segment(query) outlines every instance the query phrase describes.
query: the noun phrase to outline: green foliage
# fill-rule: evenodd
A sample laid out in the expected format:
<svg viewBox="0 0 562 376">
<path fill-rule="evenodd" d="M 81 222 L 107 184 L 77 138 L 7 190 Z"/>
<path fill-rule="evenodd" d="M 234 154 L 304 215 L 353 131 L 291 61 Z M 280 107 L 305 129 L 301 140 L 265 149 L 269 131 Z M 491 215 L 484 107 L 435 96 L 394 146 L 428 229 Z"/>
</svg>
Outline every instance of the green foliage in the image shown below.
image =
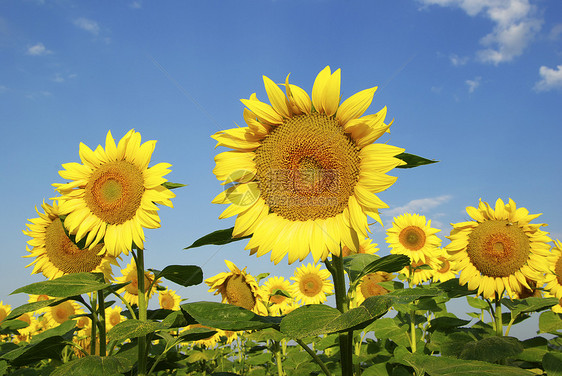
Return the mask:
<svg viewBox="0 0 562 376">
<path fill-rule="evenodd" d="M 429 164 L 431 164 L 439 162 L 439 161 L 434 160 L 430 160 L 419 156 L 407 153 L 401 153 L 401 154 L 394 156 L 397 158 L 402 160 L 407 163 L 404 165 L 398 166 L 395 168 L 411 168 Z"/>
<path fill-rule="evenodd" d="M 232 227 L 228 229 L 219 230 L 215 231 L 200 238 L 195 241 L 189 246 L 183 249 L 189 249 L 198 247 L 206 245 L 222 245 L 227 244 L 232 242 L 249 238 L 249 236 L 234 238 L 232 236 L 233 231 L 235 227 Z"/>
<path fill-rule="evenodd" d="M 20 288 L 10 294 L 23 293 L 41 295 L 43 294 L 52 297 L 57 297 L 62 298 L 75 296 L 104 289 L 112 284 L 104 282 L 104 277 L 102 273 L 78 273 L 65 275 L 56 279 L 30 284 Z"/>
<path fill-rule="evenodd" d="M 129 358 L 118 355 L 103 357 L 95 355 L 75 359 L 58 367 L 52 374 L 52 376 L 114 376 L 121 375 L 131 370 L 134 364 Z"/>
<path fill-rule="evenodd" d="M 155 279 L 164 278 L 181 286 L 186 287 L 200 284 L 203 280 L 203 273 L 202 269 L 198 266 L 192 265 L 170 265 L 165 267 L 162 271 L 160 271 L 153 269 L 148 269 L 155 274 Z"/>
</svg>

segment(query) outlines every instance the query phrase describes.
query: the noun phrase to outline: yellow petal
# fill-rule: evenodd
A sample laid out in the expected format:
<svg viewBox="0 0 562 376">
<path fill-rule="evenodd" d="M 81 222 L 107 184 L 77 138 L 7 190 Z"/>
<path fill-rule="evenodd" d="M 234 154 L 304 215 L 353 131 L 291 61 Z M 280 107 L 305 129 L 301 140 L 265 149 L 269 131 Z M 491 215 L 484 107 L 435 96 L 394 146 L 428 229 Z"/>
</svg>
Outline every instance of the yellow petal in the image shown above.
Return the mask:
<svg viewBox="0 0 562 376">
<path fill-rule="evenodd" d="M 331 116 L 335 114 L 338 109 L 340 98 L 341 71 L 342 70 L 337 69 L 330 77 L 324 88 L 322 102 L 324 110 L 327 116 Z"/>
<path fill-rule="evenodd" d="M 329 66 L 326 66 L 317 76 L 314 82 L 312 92 L 312 103 L 317 112 L 321 113 L 324 112 L 323 103 L 324 90 L 331 76 L 331 71 Z"/>
<path fill-rule="evenodd" d="M 267 123 L 272 124 L 282 124 L 284 118 L 278 113 L 277 113 L 273 107 L 269 105 L 258 100 L 251 100 L 241 99 L 241 102 L 261 120 Z"/>
<path fill-rule="evenodd" d="M 355 94 L 346 100 L 340 105 L 337 113 L 336 118 L 342 126 L 351 120 L 358 118 L 366 111 L 372 102 L 373 97 L 377 87 L 367 89 L 363 90 Z"/>
<path fill-rule="evenodd" d="M 272 80 L 265 76 L 263 76 L 264 86 L 270 102 L 277 113 L 281 115 L 286 118 L 290 118 L 291 114 L 287 106 L 287 99 L 284 94 L 282 90 Z"/>
</svg>

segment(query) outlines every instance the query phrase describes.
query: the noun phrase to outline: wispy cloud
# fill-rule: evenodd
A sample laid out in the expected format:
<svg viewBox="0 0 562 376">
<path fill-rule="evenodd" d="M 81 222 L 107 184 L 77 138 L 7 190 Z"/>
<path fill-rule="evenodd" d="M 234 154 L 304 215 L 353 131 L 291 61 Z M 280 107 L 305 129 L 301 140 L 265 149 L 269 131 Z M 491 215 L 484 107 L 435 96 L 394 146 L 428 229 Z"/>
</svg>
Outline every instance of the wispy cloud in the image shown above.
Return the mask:
<svg viewBox="0 0 562 376">
<path fill-rule="evenodd" d="M 539 70 L 539 74 L 542 79 L 535 84 L 534 89 L 539 92 L 547 91 L 555 89 L 562 89 L 562 65 L 558 65 L 556 69 L 553 69 L 545 66 L 541 66 Z"/>
<path fill-rule="evenodd" d="M 43 44 L 44 43 L 38 43 L 34 45 L 29 47 L 28 48 L 26 52 L 28 55 L 35 56 L 42 56 L 50 54 L 54 53 L 53 52 L 47 49 Z"/>
<path fill-rule="evenodd" d="M 133 9 L 141 9 L 142 7 L 142 1 L 138 0 L 137 1 L 133 1 L 128 5 Z"/>
<path fill-rule="evenodd" d="M 64 75 L 60 73 L 56 73 L 52 78 L 52 81 L 57 83 L 61 83 L 65 82 L 69 79 L 73 79 L 77 77 L 77 75 L 76 74 L 72 74 Z"/>
<path fill-rule="evenodd" d="M 449 57 L 449 58 L 451 62 L 454 66 L 460 66 L 464 65 L 468 62 L 469 58 L 467 57 L 459 57 L 459 56 L 455 54 L 451 54 Z"/>
<path fill-rule="evenodd" d="M 484 36 L 479 42 L 485 47 L 476 53 L 477 58 L 482 62 L 496 64 L 510 61 L 522 54 L 525 48 L 529 45 L 541 28 L 543 21 L 536 16 L 536 8 L 527 0 L 417 0 L 426 5 L 437 5 L 445 7 L 458 7 L 471 16 L 483 15 L 494 23 L 493 31 Z"/>
<path fill-rule="evenodd" d="M 562 23 L 560 23 L 553 26 L 549 34 L 549 39 L 553 40 L 557 40 L 562 34 Z"/>
<path fill-rule="evenodd" d="M 473 93 L 480 85 L 481 81 L 481 77 L 477 76 L 479 77 L 476 77 L 472 80 L 466 80 L 465 83 L 467 84 L 469 93 Z"/>
<path fill-rule="evenodd" d="M 75 20 L 74 21 L 74 25 L 81 29 L 86 31 L 96 36 L 99 34 L 100 30 L 98 23 L 92 20 L 85 18 L 82 17 Z"/>
<path fill-rule="evenodd" d="M 410 201 L 402 206 L 396 207 L 392 209 L 382 211 L 381 214 L 385 216 L 390 216 L 392 217 L 406 213 L 412 213 L 423 214 L 450 200 L 453 197 L 450 195 L 443 195 L 441 196 L 433 197 L 429 198 L 415 199 Z"/>
</svg>

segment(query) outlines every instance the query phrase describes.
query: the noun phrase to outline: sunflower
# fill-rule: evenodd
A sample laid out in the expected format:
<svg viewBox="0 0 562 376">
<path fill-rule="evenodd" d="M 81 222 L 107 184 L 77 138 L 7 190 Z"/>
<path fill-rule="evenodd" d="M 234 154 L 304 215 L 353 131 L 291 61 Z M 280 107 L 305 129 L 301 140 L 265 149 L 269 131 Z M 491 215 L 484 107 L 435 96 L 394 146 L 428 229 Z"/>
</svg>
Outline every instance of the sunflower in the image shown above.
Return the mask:
<svg viewBox="0 0 562 376">
<path fill-rule="evenodd" d="M 367 237 L 368 229 L 367 215 L 382 223 L 377 209 L 389 207 L 374 194 L 388 189 L 397 179 L 385 174 L 405 162 L 395 157 L 405 150 L 386 144 L 372 143 L 389 130 L 391 123 L 385 125 L 386 107 L 375 114 L 362 116 L 371 103 L 376 87 L 360 91 L 340 104 L 340 69 L 333 73 L 328 66 L 317 75 L 313 86 L 311 99 L 303 89 L 289 83 L 289 75 L 284 82 L 285 93 L 270 79 L 264 76 L 265 89 L 271 105 L 258 100 L 254 93 L 248 100 L 241 100 L 246 107 L 244 116 L 247 126 L 217 132 L 212 136 L 220 145 L 233 149 L 219 154 L 215 157 L 216 166 L 213 171 L 217 178 L 228 183 L 227 188 L 214 199 L 213 203 L 230 204 L 218 218 L 236 216 L 233 237 L 252 236 L 246 247 L 261 256 L 271 251 L 271 260 L 276 264 L 287 255 L 289 264 L 303 259 L 311 252 L 315 262 L 323 260 L 331 253 L 340 256 L 340 247 L 346 246 L 354 252 L 358 251 L 361 237 Z"/>
<path fill-rule="evenodd" d="M 176 291 L 166 288 L 165 290 L 159 291 L 159 302 L 160 308 L 170 310 L 180 310 L 181 297 L 175 293 Z"/>
<path fill-rule="evenodd" d="M 60 325 L 68 320 L 72 319 L 72 316 L 79 315 L 85 313 L 81 307 L 74 301 L 68 300 L 56 305 L 48 308 L 45 312 L 44 318 L 47 320 L 47 327 L 54 327 Z"/>
<path fill-rule="evenodd" d="M 10 313 L 11 311 L 11 305 L 6 304 L 3 304 L 3 301 L 0 301 L 0 323 L 2 323 Z"/>
<path fill-rule="evenodd" d="M 134 260 L 132 260 L 125 268 L 121 270 L 122 276 L 116 278 L 117 283 L 122 283 L 131 282 L 120 290 L 119 293 L 124 293 L 123 297 L 130 305 L 138 305 L 138 297 L 139 293 L 138 288 L 138 279 L 137 268 Z M 149 271 L 144 271 L 144 285 L 147 301 L 152 295 L 156 286 L 148 291 L 149 286 L 154 280 L 154 274 Z M 158 281 L 154 284 L 157 285 Z"/>
<path fill-rule="evenodd" d="M 432 271 L 432 282 L 444 282 L 451 279 L 456 278 L 456 274 L 458 273 L 457 262 L 451 260 L 448 254 L 444 250 L 440 248 L 435 258 L 433 259 L 435 263 L 435 267 Z"/>
<path fill-rule="evenodd" d="M 105 310 L 106 327 L 106 331 L 109 332 L 114 326 L 118 324 L 124 320 L 124 317 L 121 315 L 122 309 L 120 306 L 115 306 L 113 307 L 107 307 Z"/>
<path fill-rule="evenodd" d="M 356 307 L 360 305 L 364 300 L 372 296 L 377 296 L 386 294 L 390 291 L 383 287 L 378 283 L 385 282 L 393 280 L 396 276 L 393 274 L 381 271 L 377 271 L 379 272 L 371 273 L 366 275 L 361 278 L 361 282 L 357 285 L 355 293 L 355 297 L 353 300 L 353 306 Z"/>
<path fill-rule="evenodd" d="M 562 243 L 558 239 L 554 241 L 554 247 L 552 247 L 551 253 L 548 257 L 549 268 L 544 277 L 545 289 L 550 293 L 548 294 L 559 299 L 559 303 L 551 309 L 558 313 L 562 313 Z"/>
<path fill-rule="evenodd" d="M 246 267 L 242 271 L 233 263 L 228 260 L 224 260 L 230 272 L 224 272 L 205 280 L 205 283 L 210 287 L 209 292 L 214 292 L 214 295 L 221 294 L 222 302 L 238 306 L 254 312 L 258 314 L 267 315 L 267 309 L 264 302 L 268 299 L 259 287 L 254 277 L 246 272 Z"/>
<path fill-rule="evenodd" d="M 477 294 L 489 299 L 496 297 L 500 299 L 504 291 L 511 297 L 515 297 L 524 288 L 533 289 L 526 280 L 541 281 L 541 275 L 547 271 L 550 246 L 546 244 L 552 240 L 539 228 L 545 224 L 534 224 L 528 223 L 542 214 L 535 214 L 531 215 L 526 208 L 516 208 L 515 202 L 510 199 L 508 205 L 498 198 L 494 209 L 487 203 L 480 200 L 478 208 L 472 207 L 466 207 L 467 214 L 475 220 L 453 224 L 453 230 L 448 238 L 452 241 L 445 248 L 450 255 L 452 260 L 458 262 L 458 267 L 461 272 L 459 279 L 461 285 L 468 284 L 468 288 L 472 290 L 477 289 Z"/>
<path fill-rule="evenodd" d="M 329 271 L 325 269 L 321 270 L 319 264 L 313 265 L 309 263 L 308 265 L 299 267 L 295 269 L 294 277 L 290 277 L 294 282 L 291 286 L 291 294 L 294 298 L 295 301 L 300 301 L 304 304 L 321 304 L 327 300 L 327 296 L 333 293 L 334 286 L 329 279 L 330 275 Z"/>
<path fill-rule="evenodd" d="M 393 218 L 393 226 L 386 231 L 387 235 L 386 240 L 391 248 L 391 253 L 396 254 L 402 254 L 408 256 L 412 263 L 425 262 L 426 257 L 434 257 L 438 248 L 441 244 L 441 240 L 435 234 L 440 231 L 439 229 L 431 228 L 431 220 L 426 221 L 426 217 L 422 215 L 406 213 Z"/>
<path fill-rule="evenodd" d="M 216 332 L 215 334 L 210 336 L 210 337 L 195 341 L 181 343 L 183 344 L 198 345 L 207 348 L 214 348 L 219 341 L 220 341 L 222 337 L 227 337 L 227 334 L 223 330 L 219 329 L 213 328 L 199 324 L 193 324 L 185 327 L 186 330 L 194 329 L 199 328 L 208 329 Z"/>
<path fill-rule="evenodd" d="M 357 253 L 368 254 L 375 254 L 379 249 L 376 243 L 372 243 L 372 240 L 369 238 L 365 238 L 359 242 L 359 248 L 357 252 L 352 252 L 347 246 L 343 246 L 341 256 L 344 257 Z"/>
<path fill-rule="evenodd" d="M 437 257 L 425 257 L 425 259 L 412 263 L 401 270 L 400 273 L 409 281 L 409 285 L 412 286 L 421 284 L 431 279 L 434 275 L 435 270 L 439 269 L 441 265 Z"/>
<path fill-rule="evenodd" d="M 64 196 L 58 198 L 60 214 L 65 216 L 64 225 L 71 235 L 75 235 L 77 243 L 84 238 L 85 246 L 94 247 L 103 240 L 103 247 L 100 253 L 107 251 L 111 256 L 117 256 L 122 253 L 128 254 L 133 246 L 144 248 L 144 228 L 160 228 L 157 204 L 173 207 L 171 200 L 176 195 L 162 185 L 168 180 L 162 177 L 170 172 L 168 163 L 160 163 L 148 168 L 156 141 L 148 141 L 141 144 L 141 134 L 131 129 L 116 145 L 110 131 L 107 133 L 105 150 L 100 144 L 94 152 L 84 144 L 80 144 L 79 153 L 83 164 L 68 163 L 61 166 L 65 169 L 59 172 L 61 177 L 71 181 L 64 184 L 54 184 L 57 191 Z"/>
<path fill-rule="evenodd" d="M 292 300 L 292 298 L 284 295 L 278 294 L 274 294 L 277 290 L 281 290 L 289 293 L 291 287 L 291 283 L 289 280 L 285 280 L 284 277 L 281 277 L 274 276 L 267 279 L 262 286 L 266 296 L 268 297 L 267 301 L 269 305 L 270 314 L 282 314 L 283 311 Z"/>
<path fill-rule="evenodd" d="M 100 251 L 104 248 L 102 242 L 89 248 L 79 248 L 66 234 L 59 216 L 60 212 L 58 205 L 55 201 L 52 206 L 47 203 L 41 204 L 44 214 L 35 208 L 40 217 L 31 219 L 23 233 L 31 237 L 26 248 L 30 254 L 23 257 L 35 257 L 35 260 L 25 267 L 33 266 L 32 274 L 41 272 L 47 279 L 54 279 L 66 274 L 85 272 L 102 272 L 108 281 L 112 276 L 111 264 L 118 265 L 114 257 L 101 255 Z"/>
</svg>

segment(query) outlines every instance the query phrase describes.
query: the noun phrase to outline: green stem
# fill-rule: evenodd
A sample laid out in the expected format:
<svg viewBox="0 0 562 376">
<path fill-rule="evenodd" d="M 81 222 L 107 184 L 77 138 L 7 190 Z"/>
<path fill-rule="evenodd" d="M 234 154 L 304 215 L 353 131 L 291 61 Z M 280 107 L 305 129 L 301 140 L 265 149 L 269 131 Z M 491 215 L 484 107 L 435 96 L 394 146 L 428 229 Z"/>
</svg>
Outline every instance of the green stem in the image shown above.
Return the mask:
<svg viewBox="0 0 562 376">
<path fill-rule="evenodd" d="M 144 272 L 144 260 L 143 249 L 137 249 L 137 253 L 135 259 L 137 270 L 138 298 L 138 305 L 139 311 L 138 315 L 141 322 L 147 322 L 147 311 L 145 291 L 144 280 L 145 279 Z M 142 376 L 146 375 L 147 363 L 146 351 L 147 347 L 146 336 L 142 336 L 138 338 L 138 375 Z M 132 256 L 135 256 L 134 251 Z"/>
<path fill-rule="evenodd" d="M 415 309 L 411 309 L 413 310 L 410 310 L 410 337 L 411 351 L 412 353 L 416 353 L 417 349 L 416 336 L 415 313 Z"/>
<path fill-rule="evenodd" d="M 502 317 L 501 302 L 499 297 L 495 297 L 495 327 L 496 335 L 502 337 L 503 335 L 503 326 Z"/>
<path fill-rule="evenodd" d="M 310 349 L 302 340 L 296 338 L 296 342 L 309 354 L 320 367 L 326 376 L 331 376 L 331 374 L 327 367 L 324 363 L 318 356 L 315 352 Z"/>
<path fill-rule="evenodd" d="M 343 266 L 343 257 L 333 255 L 332 258 L 332 270 L 331 270 L 334 282 L 336 304 L 336 308 L 343 314 L 349 310 L 349 303 L 347 296 L 345 278 L 345 274 Z M 340 351 L 342 376 L 349 376 L 353 375 L 353 331 L 341 332 L 339 336 L 340 346 Z"/>
<path fill-rule="evenodd" d="M 274 340 L 271 347 L 273 352 L 274 352 L 276 361 L 277 368 L 277 372 L 279 376 L 284 376 L 285 374 L 283 370 L 282 361 L 282 357 L 279 342 L 278 342 Z"/>
<path fill-rule="evenodd" d="M 92 311 L 91 322 L 92 320 L 91 327 L 91 345 L 90 351 L 91 355 L 96 355 L 96 350 L 97 332 L 96 334 L 97 326 L 97 313 L 98 307 L 97 309 L 96 295 L 92 294 L 90 299 L 91 301 Z"/>
<path fill-rule="evenodd" d="M 106 357 L 106 328 L 105 311 L 105 307 L 104 294 L 103 290 L 98 290 L 98 300 L 99 322 L 99 337 L 100 347 L 99 352 L 100 352 L 99 356 Z"/>
<path fill-rule="evenodd" d="M 132 319 L 137 319 L 136 313 L 135 312 L 129 302 L 122 296 L 119 293 L 114 290 L 113 286 L 110 286 L 109 289 L 111 293 L 121 300 L 121 301 L 126 307 L 131 315 Z"/>
<path fill-rule="evenodd" d="M 510 321 L 507 327 L 504 335 L 507 336 L 508 336 L 511 328 L 514 322 L 517 317 L 513 317 Z"/>
</svg>

